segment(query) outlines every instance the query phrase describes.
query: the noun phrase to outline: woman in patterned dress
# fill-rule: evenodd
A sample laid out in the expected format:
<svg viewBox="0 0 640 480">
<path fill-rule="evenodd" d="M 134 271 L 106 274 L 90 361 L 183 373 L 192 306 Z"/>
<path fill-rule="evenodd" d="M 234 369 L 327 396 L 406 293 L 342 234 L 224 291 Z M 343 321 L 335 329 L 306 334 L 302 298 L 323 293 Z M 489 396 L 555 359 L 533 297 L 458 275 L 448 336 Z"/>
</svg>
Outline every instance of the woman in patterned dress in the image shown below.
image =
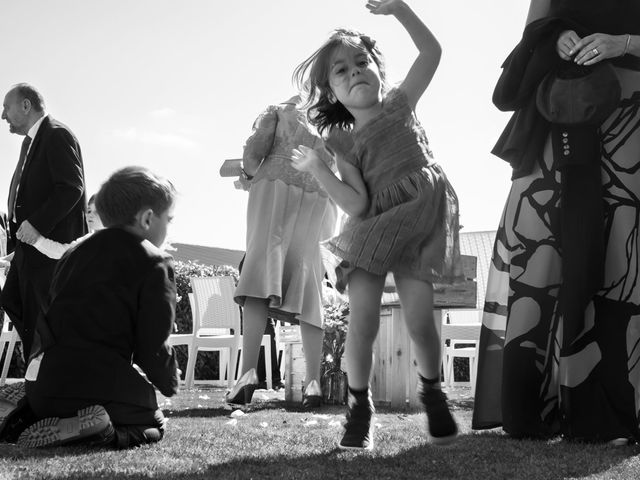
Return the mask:
<svg viewBox="0 0 640 480">
<path fill-rule="evenodd" d="M 522 41 L 503 65 L 504 71 L 493 98 L 498 107 L 516 111 L 493 153 L 510 162 L 514 170 L 512 186 L 497 233 L 486 295 L 480 346 L 473 429 L 501 427 L 511 436 L 541 438 L 561 434 L 567 439 L 624 444 L 640 439 L 638 424 L 640 404 L 640 56 L 640 2 L 629 0 L 531 0 L 529 17 Z M 595 131 L 597 146 L 594 162 L 596 185 L 577 193 L 577 203 L 570 206 L 565 170 L 560 169 L 549 125 L 538 117 L 532 102 L 540 76 L 532 79 L 531 71 L 543 75 L 554 65 L 569 61 L 579 65 L 595 65 L 604 61 L 612 64 L 621 87 L 621 98 L 616 109 Z M 583 217 L 578 227 L 592 233 L 573 238 L 571 210 L 593 199 L 591 215 Z M 574 283 L 587 285 L 592 278 L 596 281 L 582 301 L 570 296 Z M 564 141 L 568 153 L 582 149 L 567 134 Z M 508 71 L 528 71 L 514 82 L 504 78 Z"/>
</svg>

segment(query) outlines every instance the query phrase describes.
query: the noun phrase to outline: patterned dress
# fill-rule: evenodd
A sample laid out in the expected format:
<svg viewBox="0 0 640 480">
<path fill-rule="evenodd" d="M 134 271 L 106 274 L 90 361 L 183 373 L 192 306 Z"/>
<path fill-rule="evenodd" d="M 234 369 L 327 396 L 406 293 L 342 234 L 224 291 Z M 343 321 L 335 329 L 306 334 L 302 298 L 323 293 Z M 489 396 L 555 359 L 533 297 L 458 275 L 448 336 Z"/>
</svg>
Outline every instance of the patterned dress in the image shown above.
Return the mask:
<svg viewBox="0 0 640 480">
<path fill-rule="evenodd" d="M 295 103 L 290 101 L 268 107 L 255 121 L 253 130 L 245 145 L 243 157 L 262 160 L 260 167 L 252 181 L 247 209 L 247 251 L 237 288 L 234 295 L 237 302 L 243 306 L 247 296 L 269 299 L 270 317 L 300 321 L 322 328 L 322 282 L 324 271 L 320 250 L 320 241 L 334 235 L 337 213 L 335 205 L 311 174 L 298 171 L 291 166 L 291 151 L 300 144 L 323 151 L 322 140 L 309 130 L 303 113 L 296 109 Z M 332 159 L 326 154 L 323 160 L 332 165 Z"/>
<path fill-rule="evenodd" d="M 385 98 L 381 113 L 353 134 L 340 131 L 331 131 L 326 145 L 361 171 L 370 199 L 370 208 L 362 217 L 349 217 L 339 235 L 323 243 L 337 276 L 336 287 L 343 292 L 348 282 L 348 275 L 356 267 L 374 274 L 383 275 L 390 271 L 395 274 L 430 282 L 447 283 L 461 279 L 458 231 L 458 206 L 457 197 L 440 166 L 434 162 L 425 133 L 408 102 L 405 94 L 399 89 L 392 89 Z"/>
<path fill-rule="evenodd" d="M 606 441 L 617 438 L 639 438 L 638 415 L 640 405 L 640 72 L 619 68 L 615 70 L 622 86 L 622 99 L 617 110 L 601 125 L 601 172 L 604 206 L 604 224 L 606 246 L 604 281 L 584 312 L 584 329 L 568 352 L 562 349 L 562 319 L 559 313 L 558 293 L 563 280 L 561 273 L 562 252 L 560 241 L 560 173 L 554 163 L 550 139 L 546 143 L 543 155 L 530 175 L 514 180 L 498 230 L 488 282 L 482 328 L 473 428 L 503 427 L 505 431 L 516 437 L 543 437 L 560 433 L 569 438 L 593 441 Z"/>
</svg>

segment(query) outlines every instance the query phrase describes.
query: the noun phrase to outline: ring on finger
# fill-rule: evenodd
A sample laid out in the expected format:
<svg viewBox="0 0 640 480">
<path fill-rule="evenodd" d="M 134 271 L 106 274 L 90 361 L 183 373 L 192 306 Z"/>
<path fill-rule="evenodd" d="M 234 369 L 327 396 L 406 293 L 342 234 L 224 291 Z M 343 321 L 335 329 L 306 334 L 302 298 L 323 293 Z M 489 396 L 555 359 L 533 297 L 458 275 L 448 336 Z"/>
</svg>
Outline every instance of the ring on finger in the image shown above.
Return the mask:
<svg viewBox="0 0 640 480">
<path fill-rule="evenodd" d="M 599 55 L 599 52 L 597 48 L 593 48 L 592 51 L 593 55 L 595 56 Z"/>
</svg>

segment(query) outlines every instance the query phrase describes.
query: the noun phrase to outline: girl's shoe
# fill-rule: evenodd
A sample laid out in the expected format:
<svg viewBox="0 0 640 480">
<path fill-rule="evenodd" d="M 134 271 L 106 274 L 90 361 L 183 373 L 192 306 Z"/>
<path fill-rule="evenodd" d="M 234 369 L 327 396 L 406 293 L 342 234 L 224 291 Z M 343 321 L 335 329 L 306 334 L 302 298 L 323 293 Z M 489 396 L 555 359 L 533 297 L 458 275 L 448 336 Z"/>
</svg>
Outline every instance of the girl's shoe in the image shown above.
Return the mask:
<svg viewBox="0 0 640 480">
<path fill-rule="evenodd" d="M 421 381 L 419 396 L 424 406 L 427 415 L 428 423 L 428 433 L 429 441 L 435 445 L 446 445 L 454 442 L 458 434 L 458 427 L 453 417 L 450 412 L 446 395 L 440 388 L 436 388 Z"/>
<path fill-rule="evenodd" d="M 257 387 L 259 382 L 255 367 L 252 368 L 241 377 L 231 391 L 226 394 L 225 399 L 226 403 L 233 404 L 247 404 L 251 403 L 253 393 Z"/>
<path fill-rule="evenodd" d="M 372 450 L 374 445 L 373 426 L 372 418 L 375 411 L 370 391 L 358 398 L 349 391 L 348 410 L 346 417 L 345 432 L 338 446 L 340 449 L 355 450 Z"/>
<path fill-rule="evenodd" d="M 318 381 L 314 379 L 305 387 L 303 396 L 302 403 L 303 408 L 317 408 L 321 406 L 322 400 L 322 392 Z"/>
</svg>

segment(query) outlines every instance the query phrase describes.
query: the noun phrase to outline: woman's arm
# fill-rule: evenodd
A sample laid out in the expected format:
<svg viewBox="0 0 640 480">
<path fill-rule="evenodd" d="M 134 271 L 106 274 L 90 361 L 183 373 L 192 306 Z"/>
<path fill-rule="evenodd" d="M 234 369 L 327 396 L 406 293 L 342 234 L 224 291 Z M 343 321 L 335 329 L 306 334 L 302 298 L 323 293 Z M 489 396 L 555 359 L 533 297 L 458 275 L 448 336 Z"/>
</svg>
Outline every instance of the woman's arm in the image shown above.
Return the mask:
<svg viewBox="0 0 640 480">
<path fill-rule="evenodd" d="M 254 122 L 251 134 L 245 143 L 243 151 L 242 165 L 242 169 L 249 179 L 256 174 L 263 160 L 268 154 L 272 147 L 274 140 L 278 120 L 275 106 L 270 106 L 263 112 L 258 117 Z"/>
<path fill-rule="evenodd" d="M 532 22 L 548 15 L 550 10 L 550 0 L 531 0 L 528 14 L 526 22 L 527 25 Z"/>
<path fill-rule="evenodd" d="M 343 160 L 340 156 L 336 156 L 336 162 L 341 178 L 340 180 L 325 162 L 324 163 L 316 151 L 301 144 L 297 149 L 293 149 L 292 166 L 298 170 L 312 173 L 324 188 L 335 203 L 344 211 L 351 216 L 359 216 L 365 213 L 369 205 L 368 193 L 360 172 L 356 167 Z"/>
<path fill-rule="evenodd" d="M 406 94 L 410 106 L 415 109 L 418 101 L 430 83 L 440 62 L 442 50 L 439 43 L 433 34 L 428 28 L 405 2 L 400 0 L 370 0 L 366 6 L 373 14 L 392 15 L 396 17 L 409 34 L 419 52 L 418 56 L 411 67 L 400 87 Z"/>
</svg>

